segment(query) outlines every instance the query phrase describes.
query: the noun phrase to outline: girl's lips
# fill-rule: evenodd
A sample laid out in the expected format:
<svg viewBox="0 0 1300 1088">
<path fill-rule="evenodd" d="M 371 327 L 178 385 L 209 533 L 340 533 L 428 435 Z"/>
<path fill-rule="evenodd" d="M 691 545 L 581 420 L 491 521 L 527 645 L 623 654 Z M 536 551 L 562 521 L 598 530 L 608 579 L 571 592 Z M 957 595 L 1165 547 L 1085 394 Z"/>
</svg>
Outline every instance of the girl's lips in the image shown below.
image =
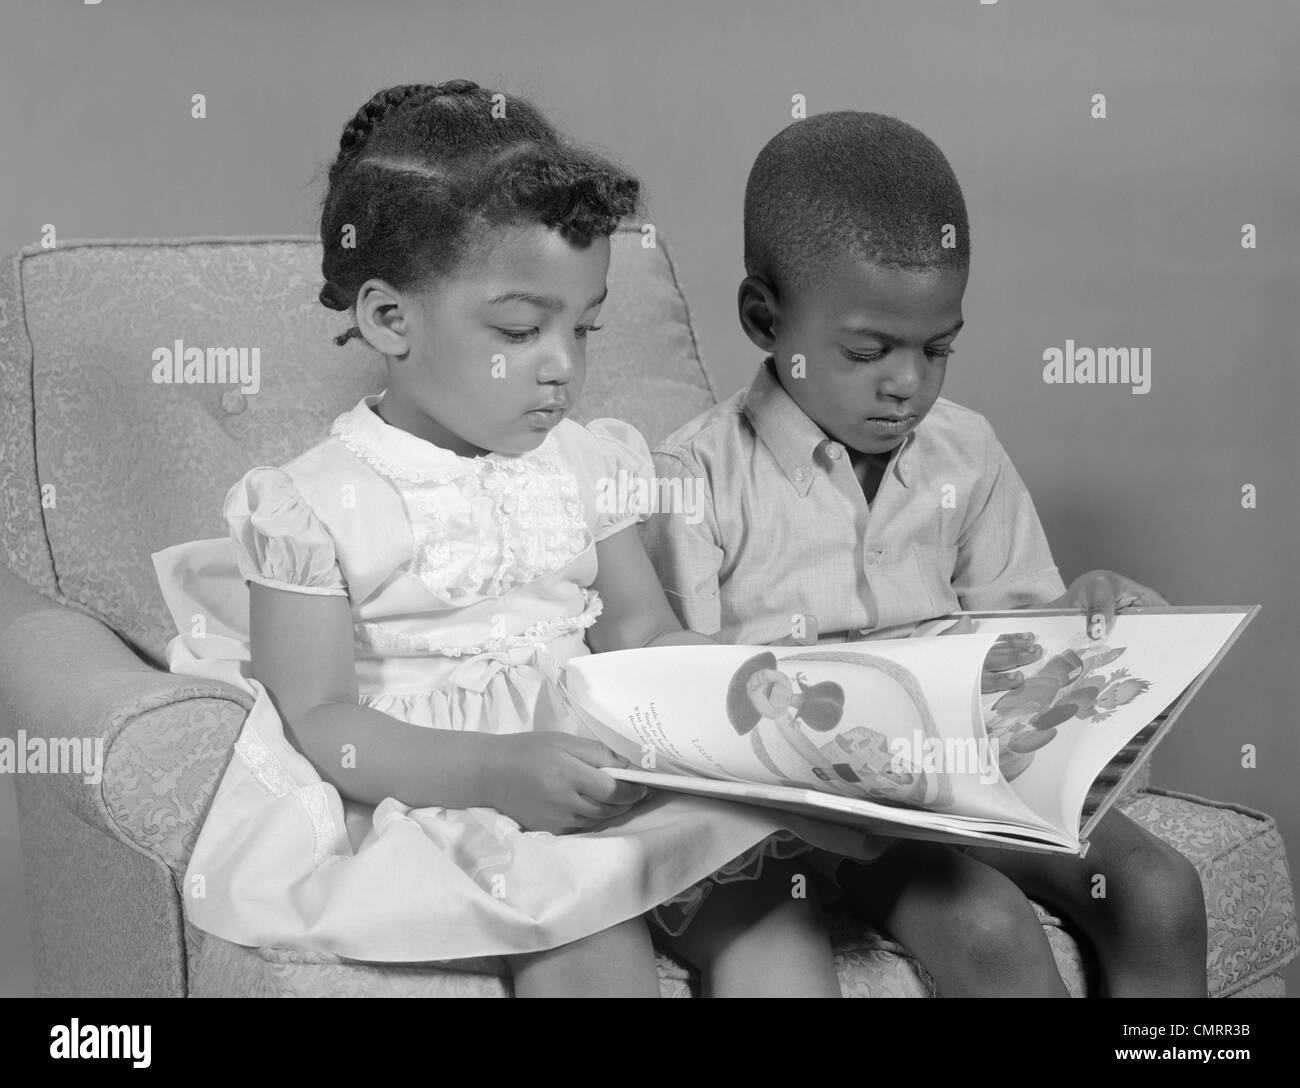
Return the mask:
<svg viewBox="0 0 1300 1088">
<path fill-rule="evenodd" d="M 547 426 L 551 426 L 559 422 L 564 416 L 568 409 L 568 405 L 555 406 L 531 409 L 525 413 L 528 418 Z"/>
</svg>

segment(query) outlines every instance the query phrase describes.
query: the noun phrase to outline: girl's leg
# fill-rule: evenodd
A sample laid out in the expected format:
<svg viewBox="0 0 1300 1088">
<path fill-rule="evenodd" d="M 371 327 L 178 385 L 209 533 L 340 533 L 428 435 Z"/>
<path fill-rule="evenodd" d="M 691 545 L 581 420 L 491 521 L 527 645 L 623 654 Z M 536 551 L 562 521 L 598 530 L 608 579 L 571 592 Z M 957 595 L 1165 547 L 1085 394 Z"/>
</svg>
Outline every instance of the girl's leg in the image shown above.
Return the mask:
<svg viewBox="0 0 1300 1088">
<path fill-rule="evenodd" d="M 512 971 L 515 997 L 660 997 L 660 989 L 654 952 L 645 920 L 638 917 L 572 943 L 541 952 L 508 957 Z"/>
<path fill-rule="evenodd" d="M 661 935 L 659 939 L 671 952 L 695 966 L 702 975 L 702 997 L 842 997 L 810 870 L 800 867 L 798 858 L 785 861 L 766 858 L 761 878 L 716 885 L 680 937 Z"/>
<path fill-rule="evenodd" d="M 1052 906 L 1081 929 L 1096 950 L 1108 996 L 1207 997 L 1207 926 L 1202 887 L 1196 869 L 1181 854 L 1114 809 L 1101 818 L 1092 835 L 1090 853 L 1084 858 L 1024 854 L 1000 850 L 980 851 L 980 857 L 1012 879 L 1026 893 Z"/>
<path fill-rule="evenodd" d="M 1069 997 L 1040 921 L 1025 896 L 1008 877 L 953 848 L 939 844 L 904 841 L 871 864 L 841 863 L 836 874 L 852 912 L 897 939 L 930 973 L 941 996 Z"/>
</svg>

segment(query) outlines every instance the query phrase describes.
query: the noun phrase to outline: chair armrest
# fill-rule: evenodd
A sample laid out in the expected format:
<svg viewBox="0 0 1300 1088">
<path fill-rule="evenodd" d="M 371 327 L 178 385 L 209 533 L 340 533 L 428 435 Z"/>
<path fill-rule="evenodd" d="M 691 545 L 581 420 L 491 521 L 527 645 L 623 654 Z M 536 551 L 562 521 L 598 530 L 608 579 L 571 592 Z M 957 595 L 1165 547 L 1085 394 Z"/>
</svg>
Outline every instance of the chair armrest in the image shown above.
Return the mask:
<svg viewBox="0 0 1300 1088">
<path fill-rule="evenodd" d="M 183 872 L 198 829 L 252 702 L 250 695 L 223 682 L 163 672 L 144 663 L 107 626 L 90 616 L 42 598 L 22 601 L 17 615 L 0 613 L 0 698 L 8 712 L 10 732 L 28 741 L 102 742 L 99 781 L 86 782 L 86 774 L 60 773 L 41 775 L 41 785 L 56 792 L 60 802 L 82 819 L 139 852 L 169 865 L 178 876 Z M 2 601 L 9 605 L 16 599 L 7 587 Z"/>
</svg>

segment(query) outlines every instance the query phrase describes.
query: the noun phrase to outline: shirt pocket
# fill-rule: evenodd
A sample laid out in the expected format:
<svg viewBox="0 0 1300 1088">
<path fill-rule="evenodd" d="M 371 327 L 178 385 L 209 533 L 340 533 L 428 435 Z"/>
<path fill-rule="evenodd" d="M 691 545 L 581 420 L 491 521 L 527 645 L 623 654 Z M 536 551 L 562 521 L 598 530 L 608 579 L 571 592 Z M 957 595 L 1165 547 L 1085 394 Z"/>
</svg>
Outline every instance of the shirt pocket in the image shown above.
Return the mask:
<svg viewBox="0 0 1300 1088">
<path fill-rule="evenodd" d="M 940 616 L 961 610 L 961 604 L 952 584 L 958 552 L 957 546 L 936 544 L 915 544 L 913 548 L 913 553 L 922 572 L 925 585 L 930 597 L 933 615 Z"/>
<path fill-rule="evenodd" d="M 719 592 L 688 595 L 678 593 L 665 586 L 664 592 L 672 610 L 682 624 L 686 629 L 709 635 L 717 634 L 721 629 L 721 596 Z"/>
</svg>

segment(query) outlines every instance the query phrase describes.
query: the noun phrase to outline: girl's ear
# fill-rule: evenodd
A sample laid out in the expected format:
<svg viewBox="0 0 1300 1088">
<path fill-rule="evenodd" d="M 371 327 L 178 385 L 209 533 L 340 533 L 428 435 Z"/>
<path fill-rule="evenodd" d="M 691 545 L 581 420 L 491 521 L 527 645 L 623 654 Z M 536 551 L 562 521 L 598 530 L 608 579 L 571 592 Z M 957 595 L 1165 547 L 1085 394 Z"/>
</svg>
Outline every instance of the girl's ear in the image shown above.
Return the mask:
<svg viewBox="0 0 1300 1088">
<path fill-rule="evenodd" d="M 746 334 L 757 348 L 770 353 L 774 348 L 779 316 L 779 305 L 772 287 L 761 277 L 750 275 L 743 279 L 738 290 L 738 308 L 740 321 Z"/>
<path fill-rule="evenodd" d="M 387 356 L 402 357 L 409 352 L 410 316 L 407 311 L 410 305 L 409 299 L 382 280 L 374 279 L 365 282 L 359 290 L 356 311 L 357 325 L 364 339 L 379 352 Z"/>
</svg>

